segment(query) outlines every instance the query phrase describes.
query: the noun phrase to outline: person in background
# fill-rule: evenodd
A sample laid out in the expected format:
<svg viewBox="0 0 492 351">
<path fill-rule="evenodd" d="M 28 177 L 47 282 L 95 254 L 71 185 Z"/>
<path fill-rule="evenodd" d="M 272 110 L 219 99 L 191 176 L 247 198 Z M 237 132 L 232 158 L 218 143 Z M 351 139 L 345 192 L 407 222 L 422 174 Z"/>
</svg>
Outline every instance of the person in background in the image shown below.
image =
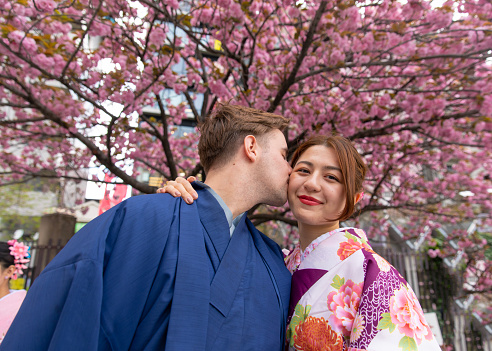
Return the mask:
<svg viewBox="0 0 492 351">
<path fill-rule="evenodd" d="M 0 347 L 1 351 L 63 350 L 80 351 L 107 350 L 194 350 L 282 350 L 285 336 L 291 277 L 283 262 L 283 255 L 278 245 L 258 231 L 243 213 L 260 202 L 278 206 L 285 204 L 289 176 L 291 168 L 286 159 L 287 145 L 282 131 L 288 124 L 287 118 L 247 107 L 220 104 L 200 126 L 199 155 L 208 178 L 204 183 L 194 185 L 200 199 L 190 206 L 180 199 L 160 194 L 135 196 L 110 209 L 86 225 L 77 233 L 34 281 L 9 331 Z"/>
<path fill-rule="evenodd" d="M 26 265 L 29 261 L 29 248 L 25 245 L 14 240 L 6 242 L 0 242 L 0 343 L 1 343 L 19 309 L 26 294 L 26 290 L 10 290 L 9 285 L 11 279 L 17 279 L 17 275 L 23 275 L 22 269 L 28 268 Z"/>
<path fill-rule="evenodd" d="M 291 163 L 293 170 L 289 178 L 288 197 L 289 205 L 298 222 L 300 242 L 285 258 L 286 266 L 293 275 L 287 335 L 287 343 L 290 350 L 370 351 L 393 350 L 439 351 L 440 348 L 425 320 L 422 309 L 412 289 L 398 271 L 372 249 L 363 229 L 340 226 L 340 222 L 349 219 L 355 211 L 355 204 L 363 198 L 363 182 L 367 168 L 360 155 L 350 141 L 341 136 L 315 136 L 302 143 L 294 153 Z M 187 196 L 191 188 L 187 181 L 181 178 L 158 191 Z"/>
</svg>

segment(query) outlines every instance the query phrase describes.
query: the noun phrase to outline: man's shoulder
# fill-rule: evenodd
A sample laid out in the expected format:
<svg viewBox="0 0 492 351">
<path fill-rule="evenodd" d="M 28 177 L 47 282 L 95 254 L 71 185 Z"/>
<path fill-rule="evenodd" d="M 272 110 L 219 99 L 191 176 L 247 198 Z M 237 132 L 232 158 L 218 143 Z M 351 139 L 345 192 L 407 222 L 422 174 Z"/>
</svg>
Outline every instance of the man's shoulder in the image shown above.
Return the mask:
<svg viewBox="0 0 492 351">
<path fill-rule="evenodd" d="M 160 194 L 157 193 L 153 194 L 146 194 L 135 196 L 133 196 L 125 200 L 127 202 L 150 202 L 169 203 L 173 203 L 179 200 L 181 198 L 176 198 L 174 197 L 169 194 L 159 193 Z"/>
<path fill-rule="evenodd" d="M 152 208 L 167 209 L 171 208 L 175 208 L 179 203 L 180 198 L 175 198 L 168 194 L 145 194 L 131 197 L 126 200 L 119 205 L 133 210 L 138 211 L 147 211 Z"/>
</svg>

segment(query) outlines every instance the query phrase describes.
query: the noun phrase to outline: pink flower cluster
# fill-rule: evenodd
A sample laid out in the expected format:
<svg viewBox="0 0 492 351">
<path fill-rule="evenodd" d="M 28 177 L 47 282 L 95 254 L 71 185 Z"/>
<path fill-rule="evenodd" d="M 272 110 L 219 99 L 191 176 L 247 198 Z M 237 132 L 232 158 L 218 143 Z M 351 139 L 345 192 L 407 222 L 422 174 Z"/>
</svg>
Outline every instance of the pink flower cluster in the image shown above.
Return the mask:
<svg viewBox="0 0 492 351">
<path fill-rule="evenodd" d="M 429 249 L 427 253 L 428 253 L 428 254 L 431 258 L 435 258 L 439 256 L 440 257 L 442 256 L 441 251 L 438 249 Z"/>
<path fill-rule="evenodd" d="M 23 271 L 22 270 L 27 268 L 26 263 L 30 262 L 29 261 L 29 247 L 22 243 L 16 241 L 18 240 L 11 240 L 7 242 L 10 246 L 10 253 L 14 258 L 14 262 L 16 270 L 12 276 L 12 279 L 17 279 L 17 274 L 22 275 Z"/>
</svg>

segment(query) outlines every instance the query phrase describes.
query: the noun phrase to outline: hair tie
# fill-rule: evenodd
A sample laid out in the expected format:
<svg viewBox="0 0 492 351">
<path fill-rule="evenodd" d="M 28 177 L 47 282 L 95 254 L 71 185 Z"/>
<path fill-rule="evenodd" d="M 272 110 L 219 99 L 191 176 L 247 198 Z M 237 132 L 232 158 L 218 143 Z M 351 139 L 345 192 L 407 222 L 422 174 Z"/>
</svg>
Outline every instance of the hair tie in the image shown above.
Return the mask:
<svg viewBox="0 0 492 351">
<path fill-rule="evenodd" d="M 23 275 L 23 269 L 29 268 L 25 264 L 29 262 L 30 253 L 29 255 L 29 247 L 23 243 L 18 242 L 14 239 L 7 242 L 10 246 L 10 253 L 14 258 L 15 271 L 12 276 L 12 279 L 17 279 L 17 275 Z"/>
</svg>

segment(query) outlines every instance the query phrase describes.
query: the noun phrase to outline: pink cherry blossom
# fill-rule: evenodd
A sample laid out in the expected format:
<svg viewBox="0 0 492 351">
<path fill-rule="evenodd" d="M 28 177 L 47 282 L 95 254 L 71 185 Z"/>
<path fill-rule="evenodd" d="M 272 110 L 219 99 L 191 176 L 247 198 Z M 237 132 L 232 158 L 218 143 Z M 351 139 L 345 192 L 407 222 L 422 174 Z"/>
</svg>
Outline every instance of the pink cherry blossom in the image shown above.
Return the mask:
<svg viewBox="0 0 492 351">
<path fill-rule="evenodd" d="M 52 12 L 56 7 L 56 3 L 52 0 L 35 0 L 33 1 L 38 8 L 39 9 L 46 12 Z"/>
<path fill-rule="evenodd" d="M 196 122 L 207 116 L 218 103 L 227 101 L 283 114 L 292 121 L 285 133 L 291 150 L 300 139 L 310 135 L 338 133 L 351 139 L 370 169 L 363 187 L 366 194 L 357 207 L 354 219 L 370 217 L 369 236 L 388 235 L 385 215 L 394 216 L 394 208 L 406 214 L 400 227 L 408 240 L 416 238 L 430 223 L 457 224 L 481 218 L 481 227 L 491 226 L 492 202 L 490 198 L 492 163 L 492 70 L 488 53 L 492 44 L 489 0 L 466 1 L 450 0 L 437 7 L 421 1 L 398 2 L 383 0 L 376 6 L 359 7 L 359 3 L 314 2 L 307 7 L 290 0 L 252 1 L 246 6 L 231 0 L 184 2 L 165 0 L 155 3 L 106 1 L 102 10 L 88 0 L 79 0 L 80 6 L 49 0 L 4 3 L 0 8 L 4 32 L 0 44 L 0 69 L 2 76 L 0 96 L 6 108 L 0 112 L 0 184 L 37 176 L 40 168 L 58 175 L 86 168 L 90 161 L 109 170 L 143 194 L 156 190 L 136 175 L 143 172 L 168 179 L 178 175 L 201 172 L 196 147 L 197 135 L 192 133 L 178 140 L 173 133 L 186 118 Z M 455 230 L 448 235 L 459 243 L 476 277 L 491 270 L 484 257 L 481 237 Z M 279 218 L 289 224 L 282 241 L 291 248 L 296 235 L 295 222 L 287 206 L 281 210 L 261 207 L 257 211 L 269 218 Z M 456 253 L 449 241 L 429 253 L 447 257 Z M 362 246 L 354 242 L 339 251 L 344 257 Z M 59 162 L 41 157 L 37 149 L 51 155 L 56 149 Z M 11 145 L 24 145 L 18 155 L 11 154 Z M 477 289 L 489 278 L 477 278 Z M 474 196 L 460 196 L 468 191 Z"/>
</svg>

